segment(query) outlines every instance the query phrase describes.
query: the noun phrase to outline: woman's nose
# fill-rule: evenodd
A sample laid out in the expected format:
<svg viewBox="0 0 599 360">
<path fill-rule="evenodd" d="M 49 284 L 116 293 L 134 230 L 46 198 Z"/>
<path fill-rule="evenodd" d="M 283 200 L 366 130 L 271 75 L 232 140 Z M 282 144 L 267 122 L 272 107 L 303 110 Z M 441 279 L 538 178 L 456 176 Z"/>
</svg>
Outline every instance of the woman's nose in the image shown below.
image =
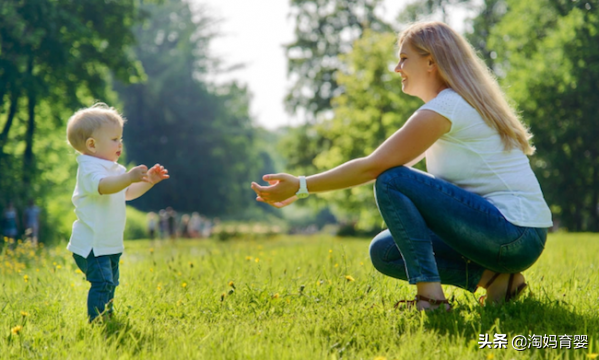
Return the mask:
<svg viewBox="0 0 599 360">
<path fill-rule="evenodd" d="M 400 73 L 401 71 L 401 65 L 400 63 L 396 63 L 398 64 L 396 65 L 394 70 L 396 73 Z"/>
</svg>

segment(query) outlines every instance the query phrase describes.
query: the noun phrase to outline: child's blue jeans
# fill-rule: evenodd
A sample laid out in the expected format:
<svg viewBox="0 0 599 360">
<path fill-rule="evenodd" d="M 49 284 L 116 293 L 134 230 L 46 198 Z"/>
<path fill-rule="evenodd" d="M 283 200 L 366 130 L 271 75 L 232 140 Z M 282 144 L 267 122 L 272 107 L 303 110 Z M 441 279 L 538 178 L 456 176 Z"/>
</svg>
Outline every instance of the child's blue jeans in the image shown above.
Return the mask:
<svg viewBox="0 0 599 360">
<path fill-rule="evenodd" d="M 388 228 L 375 237 L 370 246 L 370 257 L 376 269 L 386 275 L 407 281 L 411 284 L 422 282 L 439 282 L 475 291 L 484 269 L 502 273 L 516 273 L 525 270 L 535 262 L 543 251 L 548 229 L 516 226 L 505 219 L 496 207 L 484 198 L 424 172 L 402 166 L 387 170 L 376 179 L 375 192 L 377 204 Z"/>
<path fill-rule="evenodd" d="M 114 298 L 115 289 L 119 284 L 119 260 L 122 253 L 95 257 L 93 249 L 86 259 L 81 256 L 73 253 L 73 256 L 78 267 L 86 276 L 86 280 L 92 284 L 88 294 L 87 304 L 89 321 L 91 322 L 106 310 L 108 314 L 112 313 L 112 301 Z"/>
</svg>

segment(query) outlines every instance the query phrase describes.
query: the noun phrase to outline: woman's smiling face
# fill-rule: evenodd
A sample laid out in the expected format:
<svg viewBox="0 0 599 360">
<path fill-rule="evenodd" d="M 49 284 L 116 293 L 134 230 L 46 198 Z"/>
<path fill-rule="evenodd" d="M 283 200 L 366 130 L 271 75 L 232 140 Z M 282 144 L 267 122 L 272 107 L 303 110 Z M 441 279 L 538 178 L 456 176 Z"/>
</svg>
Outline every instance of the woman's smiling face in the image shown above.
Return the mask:
<svg viewBox="0 0 599 360">
<path fill-rule="evenodd" d="M 423 56 L 419 54 L 415 48 L 411 45 L 409 41 L 404 41 L 401 45 L 399 52 L 399 61 L 395 68 L 395 72 L 400 74 L 402 78 L 402 91 L 407 94 L 421 98 L 425 103 L 435 96 L 438 92 L 439 84 L 442 83 L 438 77 L 437 69 L 430 55 Z"/>
</svg>

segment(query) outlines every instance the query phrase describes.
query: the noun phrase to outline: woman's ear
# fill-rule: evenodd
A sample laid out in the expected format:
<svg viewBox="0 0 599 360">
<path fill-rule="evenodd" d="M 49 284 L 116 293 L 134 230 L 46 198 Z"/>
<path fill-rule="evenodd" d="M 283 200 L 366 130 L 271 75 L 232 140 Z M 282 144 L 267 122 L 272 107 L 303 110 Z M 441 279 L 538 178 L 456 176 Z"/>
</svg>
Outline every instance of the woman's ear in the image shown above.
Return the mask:
<svg viewBox="0 0 599 360">
<path fill-rule="evenodd" d="M 430 55 L 427 60 L 428 68 L 429 71 L 431 71 L 435 69 L 436 67 L 436 65 L 434 61 Z"/>
<path fill-rule="evenodd" d="M 95 140 L 91 137 L 87 139 L 85 143 L 86 148 L 89 152 L 94 153 L 96 152 L 95 144 Z"/>
</svg>

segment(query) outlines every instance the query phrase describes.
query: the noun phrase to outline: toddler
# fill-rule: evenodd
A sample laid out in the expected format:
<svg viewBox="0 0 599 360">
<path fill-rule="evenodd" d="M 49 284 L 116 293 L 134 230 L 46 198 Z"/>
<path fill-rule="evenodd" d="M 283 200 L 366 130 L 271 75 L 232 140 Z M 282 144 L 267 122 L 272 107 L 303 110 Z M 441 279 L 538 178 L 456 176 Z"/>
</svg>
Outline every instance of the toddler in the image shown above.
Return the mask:
<svg viewBox="0 0 599 360">
<path fill-rule="evenodd" d="M 91 107 L 77 111 L 69 120 L 67 126 L 67 138 L 70 145 L 80 154 L 77 158 L 78 166 L 76 186 L 72 198 L 77 218 L 73 225 L 71 237 L 67 249 L 72 252 L 75 262 L 91 284 L 88 295 L 87 306 L 89 322 L 93 321 L 100 315 L 112 315 L 112 303 L 116 286 L 119 284 L 119 260 L 124 248 L 123 239 L 126 217 L 126 200 L 131 200 L 141 196 L 157 183 L 169 177 L 168 171 L 158 163 L 149 169 L 144 165 L 137 166 L 128 171 L 121 165 L 117 163 L 122 151 L 122 137 L 124 120 L 116 110 L 101 102 Z"/>
</svg>

